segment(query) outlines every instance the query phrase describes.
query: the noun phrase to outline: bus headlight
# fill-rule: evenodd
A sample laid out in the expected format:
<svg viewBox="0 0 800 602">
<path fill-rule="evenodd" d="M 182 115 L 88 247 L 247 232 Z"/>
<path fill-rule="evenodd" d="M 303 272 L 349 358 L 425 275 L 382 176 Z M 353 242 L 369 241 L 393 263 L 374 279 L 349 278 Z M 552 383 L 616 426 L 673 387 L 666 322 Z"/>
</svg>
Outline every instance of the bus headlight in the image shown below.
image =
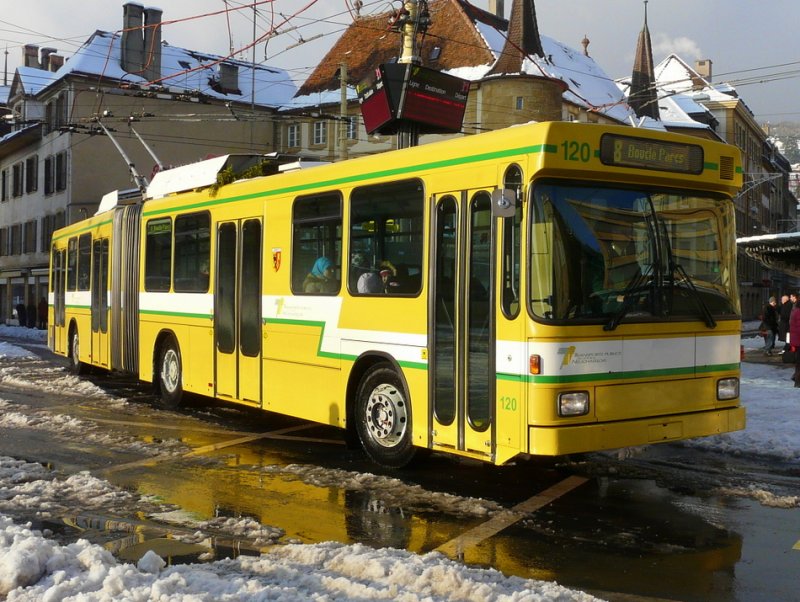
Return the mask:
<svg viewBox="0 0 800 602">
<path fill-rule="evenodd" d="M 563 417 L 570 416 L 580 416 L 588 414 L 589 410 L 589 393 L 585 391 L 571 392 L 560 393 L 558 397 L 558 414 Z"/>
<path fill-rule="evenodd" d="M 739 398 L 739 379 L 734 377 L 721 379 L 717 383 L 717 400 L 727 400 Z"/>
</svg>

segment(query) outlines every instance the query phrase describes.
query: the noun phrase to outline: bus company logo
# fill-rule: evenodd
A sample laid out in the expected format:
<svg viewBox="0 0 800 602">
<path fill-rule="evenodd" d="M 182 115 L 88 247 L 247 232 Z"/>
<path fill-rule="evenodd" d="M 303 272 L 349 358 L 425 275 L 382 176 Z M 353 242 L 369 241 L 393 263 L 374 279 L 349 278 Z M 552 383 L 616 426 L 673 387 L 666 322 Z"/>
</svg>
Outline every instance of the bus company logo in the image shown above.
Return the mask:
<svg viewBox="0 0 800 602">
<path fill-rule="evenodd" d="M 577 352 L 577 347 L 573 345 L 569 345 L 571 346 L 559 348 L 557 354 L 563 356 L 562 362 L 560 368 L 572 366 L 586 366 L 595 365 L 595 369 L 598 364 L 612 365 L 620 360 L 623 352 L 615 350 L 587 351 Z"/>
<path fill-rule="evenodd" d="M 576 346 L 572 345 L 571 346 L 558 349 L 558 355 L 563 355 L 562 363 L 560 367 L 562 368 L 568 366 L 572 360 L 576 350 Z"/>
<path fill-rule="evenodd" d="M 282 249 L 278 248 L 273 248 L 272 251 L 273 268 L 275 272 L 279 271 L 281 264 L 282 253 Z"/>
</svg>

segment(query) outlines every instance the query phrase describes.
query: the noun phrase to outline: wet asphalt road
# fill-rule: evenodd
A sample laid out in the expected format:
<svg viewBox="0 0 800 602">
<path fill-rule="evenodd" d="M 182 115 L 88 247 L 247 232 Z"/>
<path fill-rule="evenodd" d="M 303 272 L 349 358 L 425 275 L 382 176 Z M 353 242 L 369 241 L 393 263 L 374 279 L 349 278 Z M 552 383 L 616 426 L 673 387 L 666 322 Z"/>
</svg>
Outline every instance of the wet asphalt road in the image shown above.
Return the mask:
<svg viewBox="0 0 800 602">
<path fill-rule="evenodd" d="M 83 470 L 147 499 L 213 523 L 195 543 L 170 539 L 173 533 L 192 530 L 169 522 L 148 507 L 113 508 L 106 512 L 75 510 L 34 523 L 66 541 L 80 536 L 104 544 L 124 560 L 135 560 L 151 548 L 177 562 L 257 553 L 273 543 L 335 541 L 402 548 L 421 553 L 441 550 L 470 564 L 495 568 L 506 574 L 553 581 L 612 600 L 651 599 L 690 600 L 796 600 L 800 560 L 800 511 L 796 508 L 773 508 L 728 492 L 753 480 L 769 480 L 786 495 L 800 495 L 800 470 L 790 466 L 764 466 L 678 446 L 652 446 L 622 460 L 610 453 L 560 460 L 529 460 L 498 468 L 432 454 L 411 470 L 385 471 L 369 463 L 359 451 L 347 448 L 339 431 L 269 414 L 207 404 L 200 399 L 179 413 L 159 410 L 147 388 L 124 378 L 96 375 L 86 377 L 108 395 L 96 399 L 80 391 L 52 394 L 43 385 L 62 363 L 37 345 L 32 347 L 44 360 L 20 365 L 18 378 L 0 381 L 0 398 L 41 417 L 70 416 L 91 425 L 92 437 L 19 427 L 0 427 L 0 455 L 38 462 L 67 475 Z M 225 518 L 252 519 L 275 530 L 275 537 L 258 539 L 223 526 Z M 533 511 L 503 512 L 577 478 L 570 490 L 545 500 Z M 452 545 L 467 532 L 475 535 L 464 548 Z M 486 526 L 493 518 L 502 522 L 496 531 Z M 109 403 L 114 397 L 128 399 L 128 403 Z"/>
</svg>

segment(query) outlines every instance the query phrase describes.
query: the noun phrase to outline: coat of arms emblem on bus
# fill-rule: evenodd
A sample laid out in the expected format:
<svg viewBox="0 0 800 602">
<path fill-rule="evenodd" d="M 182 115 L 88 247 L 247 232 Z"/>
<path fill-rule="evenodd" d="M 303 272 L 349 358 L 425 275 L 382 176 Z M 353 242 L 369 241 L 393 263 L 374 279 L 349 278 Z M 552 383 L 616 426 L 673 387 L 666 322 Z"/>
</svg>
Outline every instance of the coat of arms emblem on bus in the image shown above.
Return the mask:
<svg viewBox="0 0 800 602">
<path fill-rule="evenodd" d="M 273 248 L 272 251 L 273 268 L 275 272 L 279 271 L 281 265 L 281 261 L 282 251 L 280 248 Z"/>
</svg>

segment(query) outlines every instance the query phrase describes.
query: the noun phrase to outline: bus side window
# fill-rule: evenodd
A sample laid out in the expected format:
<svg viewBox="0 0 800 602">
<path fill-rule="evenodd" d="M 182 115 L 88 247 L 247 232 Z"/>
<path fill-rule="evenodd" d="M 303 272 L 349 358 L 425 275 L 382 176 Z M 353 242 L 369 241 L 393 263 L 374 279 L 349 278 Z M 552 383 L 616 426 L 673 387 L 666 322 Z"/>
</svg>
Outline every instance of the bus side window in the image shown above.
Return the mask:
<svg viewBox="0 0 800 602">
<path fill-rule="evenodd" d="M 179 292 L 200 292 L 204 293 L 208 291 L 209 282 L 210 242 L 210 216 L 208 212 L 204 212 L 178 216 L 175 220 L 175 240 L 174 291 Z"/>
<path fill-rule="evenodd" d="M 77 287 L 79 291 L 87 291 L 90 289 L 91 267 L 91 247 L 92 239 L 91 234 L 87 233 L 79 236 L 78 247 L 78 261 L 77 272 L 78 278 Z"/>
<path fill-rule="evenodd" d="M 354 190 L 351 196 L 349 246 L 352 255 L 359 255 L 358 267 L 351 261 L 350 293 L 354 295 L 375 294 L 374 290 L 357 286 L 356 271 L 382 275 L 383 286 L 378 294 L 393 295 L 415 295 L 420 292 L 422 284 L 422 269 L 424 192 L 422 183 L 417 180 L 407 180 L 391 183 L 359 187 Z M 389 267 L 390 273 L 384 276 L 385 267 Z"/>
<path fill-rule="evenodd" d="M 76 290 L 77 284 L 78 249 L 78 239 L 75 237 L 69 239 L 68 243 L 67 258 L 67 284 L 66 289 L 72 291 Z"/>
<path fill-rule="evenodd" d="M 170 291 L 172 251 L 172 222 L 170 218 L 148 220 L 146 227 L 145 266 L 145 291 L 166 292 Z"/>
<path fill-rule="evenodd" d="M 294 202 L 292 212 L 293 230 L 291 264 L 291 286 L 293 294 L 337 295 L 340 289 L 341 273 L 337 266 L 341 266 L 342 248 L 342 200 L 339 192 L 335 191 L 304 197 L 298 197 Z M 331 282 L 318 286 L 311 286 L 308 281 L 314 267 L 323 257 L 331 263 Z"/>
<path fill-rule="evenodd" d="M 503 219 L 503 225 L 501 246 L 502 260 L 502 288 L 501 295 L 502 311 L 507 318 L 512 319 L 518 315 L 520 307 L 521 242 L 523 197 L 522 196 L 522 170 L 516 165 L 510 165 L 505 173 L 503 187 L 515 191 L 518 200 L 515 215 Z"/>
</svg>

